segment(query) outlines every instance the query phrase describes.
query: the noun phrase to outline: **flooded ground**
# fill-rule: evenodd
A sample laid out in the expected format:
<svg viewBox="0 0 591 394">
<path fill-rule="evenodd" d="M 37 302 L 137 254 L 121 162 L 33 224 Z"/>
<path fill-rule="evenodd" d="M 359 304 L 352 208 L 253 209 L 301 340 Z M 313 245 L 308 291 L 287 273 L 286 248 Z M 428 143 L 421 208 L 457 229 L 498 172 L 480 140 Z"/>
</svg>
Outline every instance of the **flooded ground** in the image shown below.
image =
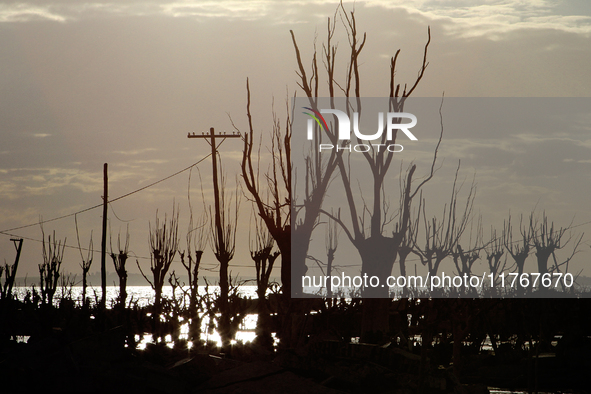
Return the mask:
<svg viewBox="0 0 591 394">
<path fill-rule="evenodd" d="M 128 304 L 146 307 L 154 303 L 154 290 L 149 286 L 127 286 Z M 232 343 L 245 343 L 252 342 L 256 336 L 255 331 L 258 314 L 249 314 L 244 317 Z M 213 343 L 221 347 L 221 337 L 217 331 L 211 329 L 210 318 L 205 313 L 201 312 L 201 340 L 206 343 Z M 82 305 L 82 286 L 75 286 L 66 290 L 60 289 L 55 293 L 54 304 L 58 303 L 61 298 L 66 295 L 65 292 L 70 292 L 72 300 L 76 301 L 78 305 Z M 183 294 L 182 289 L 177 288 L 174 294 L 172 286 L 164 286 L 163 291 L 163 298 L 170 300 L 176 299 L 180 302 L 190 302 L 187 295 L 183 301 Z M 150 332 L 142 335 L 136 335 L 137 349 L 142 350 L 146 348 L 147 344 L 155 342 L 153 336 Z M 194 344 L 189 340 L 189 324 L 182 317 L 178 319 L 181 325 L 179 339 L 188 341 L 189 350 Z M 115 305 L 119 290 L 119 286 L 107 286 L 107 308 L 111 308 Z M 241 286 L 239 290 L 240 295 L 245 298 L 257 299 L 256 286 Z M 87 295 L 90 300 L 91 305 L 95 304 L 100 296 L 100 288 L 88 288 Z M 218 286 L 199 286 L 199 293 L 202 297 L 208 293 L 213 296 L 219 290 Z M 14 289 L 18 299 L 23 300 L 30 288 L 20 287 Z M 171 349 L 174 345 L 171 335 L 167 335 L 164 339 L 166 343 Z M 17 336 L 16 341 L 26 343 L 29 336 Z"/>
</svg>

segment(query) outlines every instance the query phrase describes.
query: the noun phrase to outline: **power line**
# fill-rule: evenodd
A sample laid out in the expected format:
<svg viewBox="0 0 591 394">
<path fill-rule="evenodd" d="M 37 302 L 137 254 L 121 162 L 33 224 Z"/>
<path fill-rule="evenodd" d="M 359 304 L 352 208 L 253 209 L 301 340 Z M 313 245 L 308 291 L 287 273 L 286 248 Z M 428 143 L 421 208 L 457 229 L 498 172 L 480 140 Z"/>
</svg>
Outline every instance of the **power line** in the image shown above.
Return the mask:
<svg viewBox="0 0 591 394">
<path fill-rule="evenodd" d="M 92 249 L 81 247 L 64 244 L 63 245 L 64 247 L 70 249 L 76 249 L 78 250 L 89 251 L 93 253 L 100 253 L 100 250 Z M 41 240 L 34 238 L 12 234 L 4 232 L 1 232 L 2 234 L 16 237 L 39 243 L 43 243 L 43 240 Z M 150 259 L 150 257 L 140 256 L 134 255 L 133 257 L 140 259 Z"/>
<path fill-rule="evenodd" d="M 110 201 L 108 201 L 109 206 L 111 209 L 111 211 L 118 221 L 125 223 L 133 222 L 132 221 L 136 219 L 134 219 L 124 220 L 119 217 L 116 213 Z"/>
<path fill-rule="evenodd" d="M 208 154 L 197 162 L 171 175 L 152 183 L 141 188 L 131 192 L 123 195 L 111 200 L 108 201 L 110 202 L 114 202 L 127 197 L 141 191 L 160 183 L 171 178 L 184 172 L 194 167 L 202 162 L 208 158 L 212 154 Z"/>
<path fill-rule="evenodd" d="M 0 232 L 0 234 L 15 236 L 12 234 L 8 234 L 8 232 L 22 229 L 35 226 L 41 224 L 47 223 L 59 220 L 66 218 L 89 211 L 97 208 L 103 206 L 102 203 L 81 210 L 76 212 L 64 215 L 50 219 L 46 220 L 41 220 L 35 223 L 30 224 L 7 229 Z M 117 201 L 130 196 L 134 194 L 156 185 L 171 178 L 180 174 L 196 166 L 208 158 L 212 154 L 209 154 L 204 157 L 195 163 L 173 174 L 152 183 L 133 191 L 126 194 L 120 196 L 108 201 L 109 203 Z"/>
<path fill-rule="evenodd" d="M 202 261 L 200 264 L 200 268 L 208 271 L 212 271 L 216 270 L 220 263 L 207 261 Z M 96 249 L 92 249 L 64 244 L 64 247 L 71 249 L 80 249 L 84 251 L 89 251 L 93 253 L 100 253 L 101 251 Z M 43 243 L 43 241 L 38 239 L 29 237 L 5 233 L 8 235 L 39 243 Z M 128 256 L 138 259 L 146 260 L 150 260 L 152 257 L 141 256 L 131 252 Z M 254 265 L 230 264 L 230 269 L 235 267 L 240 268 L 254 268 Z M 273 266 L 275 267 L 279 267 L 282 265 L 280 263 Z M 211 268 L 205 267 L 205 265 L 214 266 Z M 180 260 L 174 260 L 174 262 L 180 262 Z"/>
</svg>

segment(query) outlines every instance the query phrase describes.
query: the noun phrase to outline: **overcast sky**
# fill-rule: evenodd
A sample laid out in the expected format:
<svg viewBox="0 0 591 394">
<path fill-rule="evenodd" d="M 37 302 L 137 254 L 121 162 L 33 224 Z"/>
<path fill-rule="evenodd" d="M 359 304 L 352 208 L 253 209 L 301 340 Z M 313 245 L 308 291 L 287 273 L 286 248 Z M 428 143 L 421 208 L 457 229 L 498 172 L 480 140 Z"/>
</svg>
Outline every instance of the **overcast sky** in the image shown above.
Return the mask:
<svg viewBox="0 0 591 394">
<path fill-rule="evenodd" d="M 324 38 L 327 18 L 335 15 L 335 1 L 160 1 L 122 2 L 38 1 L 0 4 L 0 231 L 72 213 L 101 203 L 103 163 L 109 163 L 109 194 L 112 199 L 175 173 L 206 156 L 210 147 L 202 140 L 186 139 L 187 132 L 208 130 L 233 131 L 228 113 L 240 130 L 246 130 L 246 78 L 250 78 L 256 130 L 265 133 L 272 127 L 272 103 L 282 117 L 285 99 L 296 91 L 296 64 L 289 31 L 293 30 L 308 65 L 316 35 L 319 47 Z M 590 97 L 591 87 L 591 5 L 587 0 L 405 1 L 356 1 L 357 30 L 367 33 L 367 43 L 361 55 L 362 96 L 377 97 L 388 94 L 389 59 L 400 48 L 398 81 L 412 81 L 419 68 L 429 25 L 432 37 L 426 74 L 414 95 L 421 97 L 506 97 Z M 502 142 L 480 134 L 459 135 L 451 129 L 439 155 L 452 170 L 460 157 L 467 175 L 475 174 L 480 189 L 474 206 L 490 218 L 506 215 L 546 209 L 558 226 L 591 221 L 589 198 L 591 194 L 591 116 L 580 111 L 571 125 L 541 133 L 535 129 L 508 131 Z M 200 205 L 199 172 L 192 170 L 190 187 L 188 172 L 112 204 L 108 215 L 114 235 L 129 223 L 133 254 L 148 257 L 148 222 L 172 210 L 173 200 L 180 204 L 182 245 L 187 226 L 189 188 L 196 215 Z M 78 215 L 81 243 L 86 247 L 92 229 L 95 248 L 100 249 L 101 208 Z M 37 264 L 42 260 L 40 243 L 25 238 L 19 276 L 29 273 L 30 282 L 37 281 Z M 229 185 L 233 185 L 241 154 L 238 140 L 227 140 L 221 149 Z M 76 246 L 73 217 L 45 224 L 45 231 Z M 248 237 L 242 236 L 231 272 L 249 277 Z M 339 23 L 339 67 L 339 78 L 345 74 L 347 40 Z M 0 237 L 0 259 L 12 262 L 15 252 L 6 234 Z M 64 269 L 78 273 L 79 253 L 74 249 L 66 250 Z M 211 189 L 209 160 L 199 165 L 206 200 Z M 242 199 L 240 233 L 248 233 L 250 204 Z M 9 232 L 16 235 L 41 240 L 39 225 Z M 210 250 L 204 257 L 208 269 L 217 266 Z M 96 253 L 92 272 L 99 269 L 100 255 Z M 580 232 L 589 230 L 589 225 L 576 228 Z M 353 3 L 344 3 L 347 10 L 353 10 Z M 451 128 L 454 113 L 447 114 Z"/>
</svg>

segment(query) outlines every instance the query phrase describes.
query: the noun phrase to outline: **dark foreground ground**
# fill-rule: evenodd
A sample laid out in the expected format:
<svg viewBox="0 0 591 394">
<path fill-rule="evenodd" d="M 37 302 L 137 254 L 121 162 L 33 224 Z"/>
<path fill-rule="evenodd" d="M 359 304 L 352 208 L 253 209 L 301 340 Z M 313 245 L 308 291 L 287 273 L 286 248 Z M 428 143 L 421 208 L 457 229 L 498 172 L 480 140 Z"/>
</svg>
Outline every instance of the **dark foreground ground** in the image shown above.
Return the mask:
<svg viewBox="0 0 591 394">
<path fill-rule="evenodd" d="M 114 339 L 118 335 L 116 330 L 70 342 L 64 342 L 61 333 L 34 343 L 13 343 L 3 347 L 0 364 L 0 393 L 7 393 L 200 393 L 404 393 L 448 393 L 467 394 L 488 393 L 487 387 L 501 387 L 526 391 L 537 386 L 541 391 L 583 393 L 591 386 L 590 365 L 588 356 L 574 365 L 557 356 L 499 361 L 498 357 L 485 354 L 468 357 L 461 384 L 456 379 L 451 367 L 433 366 L 421 369 L 421 356 L 395 347 L 342 343 L 334 341 L 320 341 L 304 349 L 266 352 L 253 345 L 235 345 L 229 354 L 208 354 L 168 348 L 165 344 L 150 345 L 143 351 L 121 348 Z"/>
<path fill-rule="evenodd" d="M 489 392 L 487 387 L 498 387 L 509 391 L 534 392 L 591 393 L 591 305 L 588 300 L 461 300 L 413 302 L 402 300 L 390 305 L 391 328 L 390 339 L 377 345 L 349 342 L 359 331 L 360 305 L 347 304 L 301 315 L 300 343 L 288 349 L 265 350 L 253 344 L 236 344 L 222 353 L 215 347 L 195 347 L 190 351 L 181 339 L 172 350 L 164 344 L 152 344 L 139 351 L 130 340 L 139 333 L 150 332 L 150 321 L 145 309 L 110 310 L 101 322 L 101 314 L 64 303 L 58 308 L 39 308 L 15 301 L 0 308 L 0 393 L 310 393 L 433 393 L 476 394 Z M 490 332 L 495 339 L 493 351 L 482 345 Z M 415 338 L 429 337 L 431 345 L 423 349 Z M 31 336 L 27 343 L 15 342 L 15 335 Z M 454 338 L 461 338 L 462 347 L 455 346 Z M 462 363 L 453 365 L 456 358 Z"/>
</svg>

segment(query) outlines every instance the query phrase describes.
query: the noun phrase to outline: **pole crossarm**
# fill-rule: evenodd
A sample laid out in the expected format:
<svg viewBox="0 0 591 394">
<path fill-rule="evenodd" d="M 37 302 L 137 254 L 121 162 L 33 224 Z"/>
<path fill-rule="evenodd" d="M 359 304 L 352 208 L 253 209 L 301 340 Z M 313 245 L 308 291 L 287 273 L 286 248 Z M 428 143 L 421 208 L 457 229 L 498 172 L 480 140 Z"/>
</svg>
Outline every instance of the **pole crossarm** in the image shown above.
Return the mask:
<svg viewBox="0 0 591 394">
<path fill-rule="evenodd" d="M 229 134 L 228 133 L 224 133 L 214 134 L 213 136 L 216 138 L 240 138 L 243 136 L 238 132 L 233 132 Z M 188 133 L 187 137 L 190 138 L 199 138 L 210 139 L 213 135 L 210 133 L 195 134 L 195 132 L 192 133 Z"/>
</svg>

